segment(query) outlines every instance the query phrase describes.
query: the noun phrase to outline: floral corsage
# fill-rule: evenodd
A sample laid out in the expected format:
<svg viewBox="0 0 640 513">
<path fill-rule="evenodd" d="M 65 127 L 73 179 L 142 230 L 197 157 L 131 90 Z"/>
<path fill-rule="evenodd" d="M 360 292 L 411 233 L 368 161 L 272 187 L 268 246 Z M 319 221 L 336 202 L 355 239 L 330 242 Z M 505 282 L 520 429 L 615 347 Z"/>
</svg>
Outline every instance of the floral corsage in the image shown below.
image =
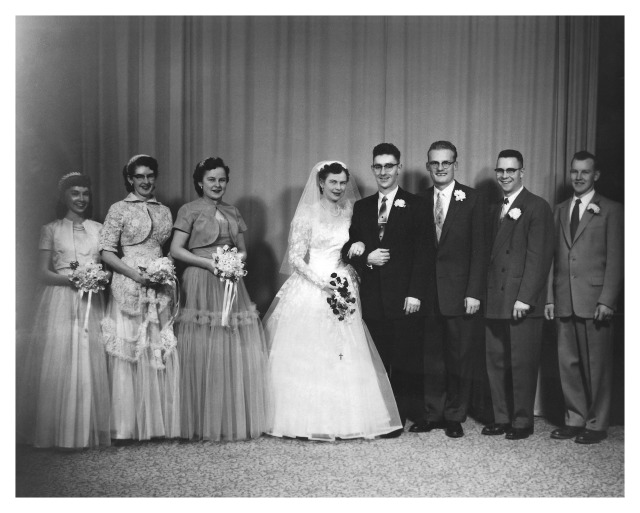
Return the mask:
<svg viewBox="0 0 640 513">
<path fill-rule="evenodd" d="M 395 207 L 404 208 L 406 207 L 406 203 L 405 200 L 401 199 L 397 199 L 394 201 L 394 205 Z"/>
<path fill-rule="evenodd" d="M 521 215 L 522 213 L 520 209 L 518 208 L 514 208 L 510 210 L 509 209 L 508 216 L 512 219 L 517 220 Z"/>
<path fill-rule="evenodd" d="M 454 194 L 456 201 L 462 201 L 466 199 L 466 195 L 464 191 L 460 190 L 454 190 Z"/>
<path fill-rule="evenodd" d="M 594 203 L 589 203 L 587 207 L 587 210 L 595 215 L 599 214 L 601 209 L 600 208 L 598 204 Z"/>
</svg>

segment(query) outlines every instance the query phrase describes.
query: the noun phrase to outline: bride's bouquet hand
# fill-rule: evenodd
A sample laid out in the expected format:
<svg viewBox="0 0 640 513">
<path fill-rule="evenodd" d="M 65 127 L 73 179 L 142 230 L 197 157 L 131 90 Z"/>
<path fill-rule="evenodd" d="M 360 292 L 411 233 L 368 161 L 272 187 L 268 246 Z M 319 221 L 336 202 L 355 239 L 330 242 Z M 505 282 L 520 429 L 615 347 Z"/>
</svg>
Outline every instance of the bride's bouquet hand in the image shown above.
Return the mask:
<svg viewBox="0 0 640 513">
<path fill-rule="evenodd" d="M 339 289 L 337 285 L 333 285 L 330 283 L 328 283 L 321 289 L 330 296 L 333 296 L 334 292 Z"/>
</svg>

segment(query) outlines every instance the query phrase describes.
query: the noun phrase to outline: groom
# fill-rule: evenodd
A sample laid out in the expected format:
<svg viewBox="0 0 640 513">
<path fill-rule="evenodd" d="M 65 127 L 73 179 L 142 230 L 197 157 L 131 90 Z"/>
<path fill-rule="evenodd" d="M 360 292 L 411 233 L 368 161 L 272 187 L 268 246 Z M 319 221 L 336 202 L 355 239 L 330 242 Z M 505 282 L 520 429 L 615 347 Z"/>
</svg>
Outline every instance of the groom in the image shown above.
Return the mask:
<svg viewBox="0 0 640 513">
<path fill-rule="evenodd" d="M 371 167 L 379 192 L 355 203 L 350 230 L 350 239 L 342 251 L 343 260 L 352 264 L 361 278 L 360 292 L 363 318 L 372 336 L 389 377 L 403 426 L 411 407 L 419 411 L 421 405 L 423 385 L 422 381 L 424 310 L 421 306 L 426 294 L 429 263 L 427 257 L 426 201 L 400 188 L 398 182 L 401 169 L 400 152 L 394 144 L 380 143 L 373 150 L 373 163 Z M 348 249 L 356 242 L 364 242 L 364 250 L 348 257 Z M 403 428 L 383 436 L 396 437 L 402 434 Z"/>
</svg>

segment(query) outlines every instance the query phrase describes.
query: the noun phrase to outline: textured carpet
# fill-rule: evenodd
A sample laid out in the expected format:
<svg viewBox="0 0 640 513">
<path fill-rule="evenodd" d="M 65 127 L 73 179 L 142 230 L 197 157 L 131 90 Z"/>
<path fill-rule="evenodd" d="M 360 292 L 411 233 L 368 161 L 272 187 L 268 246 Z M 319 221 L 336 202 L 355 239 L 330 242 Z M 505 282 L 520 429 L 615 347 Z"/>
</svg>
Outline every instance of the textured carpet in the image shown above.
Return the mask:
<svg viewBox="0 0 640 513">
<path fill-rule="evenodd" d="M 406 433 L 398 439 L 339 441 L 332 443 L 272 438 L 265 436 L 253 441 L 223 443 L 164 441 L 140 442 L 124 447 L 66 452 L 18 447 L 16 455 L 16 496 L 49 497 L 434 497 L 624 497 L 624 427 L 617 426 L 610 429 L 609 438 L 599 444 L 588 446 L 548 438 L 554 426 L 538 417 L 533 436 L 526 440 L 508 441 L 501 437 L 489 437 L 479 434 L 483 426 L 470 418 L 464 425 L 465 437 L 451 440 L 440 430 L 422 434 Z"/>
</svg>

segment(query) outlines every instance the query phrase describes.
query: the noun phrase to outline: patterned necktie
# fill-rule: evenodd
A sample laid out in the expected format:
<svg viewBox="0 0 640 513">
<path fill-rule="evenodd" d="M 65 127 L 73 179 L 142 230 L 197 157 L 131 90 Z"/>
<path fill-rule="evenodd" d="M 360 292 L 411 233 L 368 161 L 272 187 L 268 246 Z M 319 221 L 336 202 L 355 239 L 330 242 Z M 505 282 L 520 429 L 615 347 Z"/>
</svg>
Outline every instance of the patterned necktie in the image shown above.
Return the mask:
<svg viewBox="0 0 640 513">
<path fill-rule="evenodd" d="M 580 220 L 579 215 L 579 206 L 582 201 L 578 198 L 575 202 L 571 215 L 570 222 L 570 228 L 571 240 L 573 241 Z"/>
<path fill-rule="evenodd" d="M 387 197 L 383 195 L 380 208 L 378 215 L 379 237 L 380 240 L 384 237 L 385 226 L 387 222 L 387 204 L 386 206 Z"/>
<path fill-rule="evenodd" d="M 508 210 L 509 200 L 509 199 L 505 197 L 502 203 L 503 204 L 502 207 L 500 216 L 500 220 L 501 222 L 504 218 Z M 506 206 L 507 208 L 504 207 Z"/>
<path fill-rule="evenodd" d="M 442 192 L 437 192 L 437 198 L 435 206 L 434 215 L 436 232 L 438 243 L 441 236 L 443 223 L 444 219 L 443 211 L 442 198 Z"/>
</svg>

